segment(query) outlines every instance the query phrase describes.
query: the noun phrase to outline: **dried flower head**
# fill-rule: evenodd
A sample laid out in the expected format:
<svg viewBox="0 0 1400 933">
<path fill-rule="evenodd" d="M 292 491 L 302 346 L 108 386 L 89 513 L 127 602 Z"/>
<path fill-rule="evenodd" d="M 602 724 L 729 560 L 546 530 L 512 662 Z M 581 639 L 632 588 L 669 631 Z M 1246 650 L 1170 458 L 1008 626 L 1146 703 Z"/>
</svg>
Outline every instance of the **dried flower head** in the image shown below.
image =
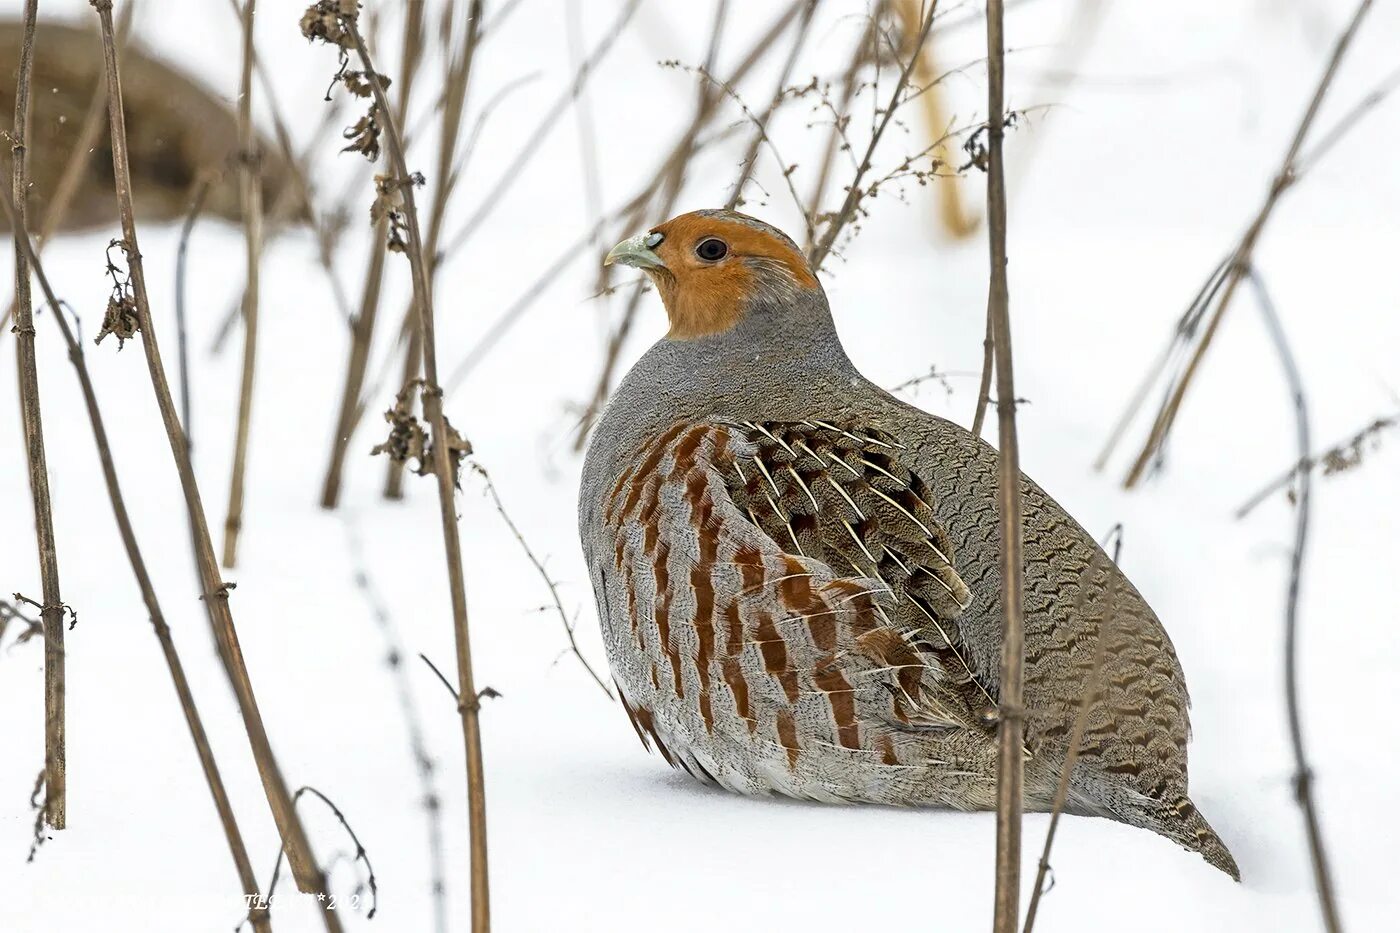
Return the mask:
<svg viewBox="0 0 1400 933">
<path fill-rule="evenodd" d="M 320 0 L 308 7 L 301 18 L 300 25 L 302 33 L 308 40 L 325 42 L 343 48 L 350 48 L 353 44 L 346 21 L 353 21 L 359 16 L 359 0 Z"/>
</svg>

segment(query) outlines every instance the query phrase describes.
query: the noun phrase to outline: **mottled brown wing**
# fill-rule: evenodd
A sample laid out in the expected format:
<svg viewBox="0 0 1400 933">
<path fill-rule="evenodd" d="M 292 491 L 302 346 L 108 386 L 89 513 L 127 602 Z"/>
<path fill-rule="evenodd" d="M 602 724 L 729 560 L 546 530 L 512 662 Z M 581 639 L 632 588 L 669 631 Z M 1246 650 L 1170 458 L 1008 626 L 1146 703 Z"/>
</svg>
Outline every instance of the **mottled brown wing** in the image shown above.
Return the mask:
<svg viewBox="0 0 1400 933">
<path fill-rule="evenodd" d="M 646 687 L 647 703 L 683 710 L 684 716 L 667 715 L 695 739 L 745 733 L 782 747 L 791 762 L 813 744 L 842 748 L 897 764 L 905 735 L 929 728 L 982 727 L 989 698 L 966 659 L 954 620 L 969 597 L 952 566 L 947 539 L 933 519 L 926 488 L 898 464 L 898 447 L 876 432 L 851 430 L 824 422 L 781 424 L 681 422 L 646 444 L 607 495 L 603 519 L 614 530 L 612 563 L 622 581 L 627 631 L 611 636 L 630 639 L 645 671 L 623 671 L 623 678 Z"/>
<path fill-rule="evenodd" d="M 955 568 L 952 542 L 934 513 L 934 491 L 901 460 L 902 445 L 892 436 L 873 426 L 813 420 L 798 422 L 740 422 L 753 451 L 749 457 L 734 457 L 726 481 L 736 505 L 774 540 L 841 573 L 877 580 L 888 593 L 887 618 L 924 653 L 934 655 L 946 681 L 957 684 L 968 707 L 978 711 L 996 705 L 979 676 L 956 621 L 973 597 Z"/>
</svg>

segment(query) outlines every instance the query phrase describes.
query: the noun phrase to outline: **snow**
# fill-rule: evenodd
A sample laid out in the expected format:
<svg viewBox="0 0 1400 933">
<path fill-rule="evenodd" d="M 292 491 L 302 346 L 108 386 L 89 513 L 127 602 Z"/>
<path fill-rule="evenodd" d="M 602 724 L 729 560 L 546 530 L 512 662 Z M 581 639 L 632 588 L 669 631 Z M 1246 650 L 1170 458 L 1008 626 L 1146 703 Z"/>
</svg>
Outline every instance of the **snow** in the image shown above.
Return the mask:
<svg viewBox="0 0 1400 933">
<path fill-rule="evenodd" d="M 1181 412 L 1166 472 L 1132 495 L 1090 464 L 1125 400 L 1202 279 L 1253 215 L 1352 3 L 1110 4 L 1075 85 L 1049 93 L 1043 79 L 1075 3 L 1049 1 L 1012 6 L 1011 105 L 1062 104 L 1012 134 L 1010 145 L 1032 154 L 1012 172 L 1011 287 L 1024 466 L 1093 532 L 1125 523 L 1124 566 L 1172 633 L 1193 693 L 1192 794 L 1240 860 L 1241 886 L 1161 838 L 1101 820 L 1064 819 L 1038 930 L 1319 929 L 1282 707 L 1282 609 L 1293 511 L 1279 495 L 1239 522 L 1233 509 L 1294 459 L 1291 409 L 1258 313 L 1241 294 Z M 477 680 L 502 692 L 483 712 L 494 917 L 499 931 L 981 929 L 991 922 L 993 817 L 743 799 L 698 786 L 643 752 L 624 717 L 569 656 L 547 592 L 473 478 L 459 495 Z M 418 781 L 380 631 L 354 582 L 349 515 L 398 634 L 442 795 L 451 929 L 467 928 L 467 849 L 461 737 L 451 698 L 415 655 L 421 651 L 450 673 L 454 649 L 432 483 L 412 481 L 406 503 L 378 498 L 383 464 L 363 456 L 382 431 L 373 411 L 355 437 L 341 515 L 316 506 L 347 343 L 306 237 L 293 235 L 268 250 L 246 524 L 232 605 L 261 705 L 288 780 L 322 789 L 347 815 L 377 869 L 379 914 L 345 913 L 348 929 L 432 930 L 427 840 Z M 40 372 L 64 594 L 81 616 L 68 638 L 69 825 L 25 864 L 33 819 L 25 800 L 43 757 L 40 644 L 0 647 L 0 930 L 226 931 L 243 915 L 233 867 L 111 519 L 77 390 L 52 324 L 39 321 Z M 1301 621 L 1304 721 L 1342 914 L 1351 929 L 1386 929 L 1394 915 L 1396 719 L 1388 713 L 1400 656 L 1397 443 L 1392 436 L 1355 471 L 1318 481 Z M 1375 110 L 1277 209 L 1257 254 L 1306 379 L 1319 447 L 1396 408 L 1395 361 L 1400 358 L 1400 177 L 1393 169 L 1400 103 Z M 592 389 L 605 302 L 588 300 L 603 242 L 577 261 L 446 405 L 574 611 L 583 653 L 605 664 L 575 530 L 576 457 L 566 409 Z M 907 205 L 885 195 L 826 280 L 852 358 L 887 386 L 927 370 L 977 371 L 987 272 L 983 240 L 951 245 L 934 233 L 927 190 L 914 187 Z M 119 353 L 107 343 L 88 352 L 134 518 L 260 878 L 271 874 L 276 834 L 196 597 L 182 505 L 138 345 Z M 553 256 L 590 225 L 571 114 L 477 238 L 443 270 L 437 290 L 442 364 L 448 369 Z M 702 59 L 710 8 L 647 3 L 590 85 L 605 204 L 630 196 L 690 115 L 692 79 L 655 62 Z M 237 342 L 218 358 L 204 352 L 242 277 L 240 232 L 210 222 L 192 245 L 196 462 L 212 526 L 221 527 L 237 399 Z M 492 117 L 457 200 L 460 223 L 570 77 L 564 18 L 529 0 L 480 51 L 476 105 L 513 77 L 541 72 Z M 137 33 L 232 98 L 236 86 L 237 34 L 226 9 L 147 0 Z M 298 132 L 313 127 L 334 56 L 295 34 L 296 3 L 260 4 L 258 40 Z M 0 536 L 0 590 L 38 594 L 17 406 L 0 406 L 0 481 L 7 533 Z M 1400 9 L 1377 3 L 1319 119 L 1325 128 L 1393 68 Z M 101 232 L 56 242 L 46 256 L 50 276 L 93 334 L 105 297 Z M 861 2 L 825 3 L 796 76 L 836 70 L 861 27 Z M 174 229 L 142 230 L 159 336 L 172 362 Z M 744 147 L 743 135 L 697 162 L 679 208 L 722 203 Z M 774 130 L 804 192 L 810 185 L 820 136 L 798 103 Z M 784 3 L 752 0 L 734 8 L 721 73 Z M 920 388 L 918 403 L 967 424 L 975 397 L 975 376 Z M 322 860 L 354 850 L 329 814 L 309 799 L 301 808 Z M 273 917 L 278 931 L 318 929 L 317 909 L 285 882 Z M 978 113 L 983 77 L 976 67 L 947 84 L 960 123 Z M 762 155 L 769 204 L 749 209 L 796 229 L 780 177 Z M 951 33 L 937 49 L 945 68 L 984 54 L 979 30 Z M 392 264 L 377 361 L 409 289 L 405 268 Z M 634 359 L 665 327 L 650 296 L 625 355 Z M 612 22 L 617 3 L 579 2 L 587 46 Z M 915 110 L 882 152 L 891 165 L 923 132 Z M 1026 890 L 1048 819 L 1026 817 Z M 362 262 L 363 234 L 339 258 L 353 296 Z M 333 867 L 333 889 L 349 898 L 357 871 L 343 856 Z M 776 65 L 744 85 L 751 102 L 769 94 Z M 353 170 L 326 150 L 326 191 Z M 43 3 L 47 13 L 90 17 L 83 2 Z M 3 349 L 0 385 L 14 386 L 13 352 Z M 430 139 L 410 161 L 430 167 Z"/>
</svg>

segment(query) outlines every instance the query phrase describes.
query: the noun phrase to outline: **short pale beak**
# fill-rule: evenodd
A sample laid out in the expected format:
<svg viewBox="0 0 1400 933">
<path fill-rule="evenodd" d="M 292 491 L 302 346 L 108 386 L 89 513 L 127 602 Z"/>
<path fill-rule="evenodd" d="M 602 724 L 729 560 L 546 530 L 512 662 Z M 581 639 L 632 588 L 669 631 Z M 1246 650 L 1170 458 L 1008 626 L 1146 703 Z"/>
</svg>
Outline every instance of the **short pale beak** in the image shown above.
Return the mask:
<svg viewBox="0 0 1400 933">
<path fill-rule="evenodd" d="M 660 257 L 648 246 L 646 242 L 653 234 L 644 233 L 625 240 L 613 247 L 605 257 L 603 265 L 608 266 L 615 264 L 625 265 L 641 269 L 656 268 L 666 268 Z"/>
</svg>

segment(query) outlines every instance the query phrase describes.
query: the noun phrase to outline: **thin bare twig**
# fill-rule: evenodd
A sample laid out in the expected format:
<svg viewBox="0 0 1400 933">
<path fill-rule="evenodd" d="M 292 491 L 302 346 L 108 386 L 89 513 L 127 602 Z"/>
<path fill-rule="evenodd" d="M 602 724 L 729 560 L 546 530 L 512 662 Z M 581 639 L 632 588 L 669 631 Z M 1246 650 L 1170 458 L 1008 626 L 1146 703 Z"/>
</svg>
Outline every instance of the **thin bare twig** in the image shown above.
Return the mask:
<svg viewBox="0 0 1400 933">
<path fill-rule="evenodd" d="M 1293 481 L 1301 472 L 1315 470 L 1320 464 L 1323 477 L 1349 470 L 1362 462 L 1364 445 L 1368 440 L 1379 444 L 1379 437 L 1386 431 L 1400 425 L 1400 413 L 1376 418 L 1344 440 L 1317 454 L 1312 454 L 1295 462 L 1291 467 L 1257 492 L 1241 505 L 1235 512 L 1235 519 L 1243 519 L 1267 498 L 1280 490 L 1289 488 Z M 1291 497 L 1296 501 L 1296 492 L 1290 492 Z"/>
<path fill-rule="evenodd" d="M 824 231 L 808 254 L 809 264 L 815 269 L 820 269 L 823 262 L 832 251 L 842 229 L 854 218 L 863 195 L 862 183 L 872 164 L 875 151 L 899 108 L 902 96 L 909 85 L 910 79 L 933 24 L 937 5 L 936 0 L 930 0 L 917 40 L 909 52 L 909 56 L 901 71 L 895 87 L 868 142 L 866 150 L 848 187 L 842 205 L 828 221 Z M 1001 110 L 991 112 L 999 115 Z M 1000 133 L 1000 122 L 996 131 Z"/>
<path fill-rule="evenodd" d="M 487 471 L 480 463 L 473 461 L 471 467 L 482 479 L 486 490 L 499 514 L 521 547 L 527 558 L 547 586 L 556 612 L 564 629 L 569 645 L 569 649 L 593 680 L 610 700 L 615 698 L 613 692 L 583 655 L 575 638 L 574 627 L 563 607 L 556 583 L 526 541 L 521 531 L 507 512 Z"/>
<path fill-rule="evenodd" d="M 257 892 L 256 881 L 241 833 L 183 667 L 155 592 L 153 583 L 138 543 L 117 475 L 105 424 L 86 363 L 80 335 L 71 327 L 45 273 L 34 245 L 23 232 L 17 206 L 6 192 L 0 207 L 8 216 L 37 279 L 66 345 L 84 401 L 107 492 L 122 543 L 162 652 L 216 809 L 245 895 Z M 258 933 L 270 933 L 271 926 L 266 909 L 251 905 L 248 919 Z"/>
<path fill-rule="evenodd" d="M 1298 629 L 1299 603 L 1311 513 L 1311 470 L 1303 470 L 1298 474 L 1294 540 L 1290 561 L 1285 616 L 1284 646 L 1285 658 L 1284 684 L 1289 733 L 1295 761 L 1293 781 L 1295 798 L 1302 812 L 1321 914 L 1327 933 L 1341 933 L 1342 928 L 1316 803 L 1312 794 L 1313 771 L 1307 758 L 1302 731 L 1298 677 Z M 1297 450 L 1301 459 L 1307 457 L 1311 449 L 1311 431 L 1306 394 L 1298 367 L 1269 294 L 1257 272 L 1251 266 L 1246 271 L 1286 379 L 1295 414 Z"/>
<path fill-rule="evenodd" d="M 292 798 L 275 759 L 241 653 L 228 598 L 229 587 L 222 581 L 197 483 L 161 357 L 150 310 L 144 267 L 135 228 L 128 145 L 110 0 L 91 0 L 100 23 L 108 97 L 110 134 L 116 194 L 123 233 L 121 244 L 129 262 L 129 280 L 151 381 L 181 483 L 198 551 L 203 599 L 212 607 L 211 614 L 223 658 L 274 818 L 288 849 L 291 866 L 299 888 L 306 892 L 325 892 L 325 877 L 316 864 L 306 833 L 295 813 Z M 341 925 L 334 911 L 322 911 L 327 933 L 340 933 Z"/>
<path fill-rule="evenodd" d="M 777 158 L 776 147 L 767 131 L 768 125 L 785 98 L 786 87 L 795 64 L 807 41 L 812 20 L 821 0 L 809 0 L 802 8 L 797 31 L 787 57 L 784 62 L 770 103 L 761 117 L 754 117 L 737 93 L 727 85 L 722 86 L 740 105 L 745 115 L 754 123 L 755 131 L 741 164 L 741 170 L 725 208 L 732 211 L 744 203 L 743 189 L 752 176 L 760 146 L 766 144 Z M 778 158 L 778 167 L 788 185 L 797 208 L 802 214 L 809 238 L 814 235 L 813 223 L 793 185 L 791 177 L 793 167 Z"/>
<path fill-rule="evenodd" d="M 1170 387 L 1168 396 L 1158 411 L 1148 437 L 1124 480 L 1124 488 L 1130 489 L 1136 486 L 1164 447 L 1186 393 L 1252 260 L 1254 248 L 1280 197 L 1298 180 L 1298 159 L 1303 144 L 1353 38 L 1372 4 L 1372 0 L 1361 0 L 1347 27 L 1339 37 L 1322 77 L 1316 87 L 1263 204 L 1232 253 L 1219 298 L 1204 329 L 1196 340 L 1188 362 Z M 1191 336 L 1182 338 L 1180 325 L 1174 342 L 1184 349 Z"/>
<path fill-rule="evenodd" d="M 369 908 L 366 914 L 366 920 L 372 920 L 377 912 L 378 906 L 378 882 L 366 850 L 341 810 L 323 793 L 317 789 L 308 785 L 298 788 L 293 798 L 297 803 L 305 793 L 310 793 L 322 801 L 330 810 L 355 845 L 353 860 L 362 862 L 365 866 L 368 887 L 371 895 Z M 266 895 L 258 900 L 265 904 L 270 904 L 278 882 L 285 849 L 281 848 L 278 853 Z"/>
<path fill-rule="evenodd" d="M 1017 402 L 1014 386 L 1007 275 L 1007 209 L 1004 176 L 1004 13 L 1002 0 L 987 0 L 988 132 L 987 212 L 991 276 L 988 303 L 993 328 L 999 435 L 999 475 L 998 506 L 1001 535 L 1001 596 L 1003 627 L 999 704 L 997 790 L 996 877 L 994 929 L 997 933 L 1016 933 L 1019 917 L 1021 828 L 1023 787 L 1024 711 L 1022 707 L 1023 641 L 1023 538 L 1019 452 L 1015 419 Z"/>
<path fill-rule="evenodd" d="M 570 84 L 553 102 L 492 185 L 487 190 L 487 194 L 458 231 L 447 242 L 446 250 L 453 253 L 468 239 L 477 232 L 510 190 L 525 174 L 524 170 L 535 157 L 545 150 L 542 142 L 558 123 L 560 117 L 591 78 L 610 51 L 639 6 L 641 0 L 627 0 L 596 46 L 576 71 Z"/>
<path fill-rule="evenodd" d="M 12 184 L 15 267 L 15 331 L 20 400 L 43 600 L 45 754 L 43 819 L 56 831 L 66 827 L 66 755 L 65 710 L 66 697 L 63 611 L 40 402 L 31 293 L 25 205 L 29 185 L 27 172 L 31 82 L 34 62 L 34 44 L 38 7 L 37 0 L 27 0 L 24 11 L 22 47 L 18 66 L 12 146 Z"/>
<path fill-rule="evenodd" d="M 254 33 L 256 0 L 244 0 L 241 11 L 242 61 L 238 107 L 239 151 L 237 157 L 240 206 L 244 230 L 245 266 L 242 312 L 244 331 L 244 349 L 241 368 L 239 403 L 221 562 L 227 568 L 235 567 L 244 508 L 246 470 L 251 428 L 260 296 L 260 264 L 263 241 L 263 201 L 260 168 L 261 155 L 252 123 L 252 75 L 255 56 Z"/>
<path fill-rule="evenodd" d="M 823 104 L 832 114 L 831 129 L 827 136 L 823 155 L 819 162 L 818 175 L 805 213 L 816 222 L 838 152 L 851 154 L 852 148 L 845 129 L 851 118 L 851 105 L 859 87 L 858 76 L 861 68 L 872 60 L 871 49 L 875 47 L 882 7 L 887 0 L 882 0 L 867 18 L 867 25 L 856 45 L 840 83 L 840 101 L 833 105 L 824 91 L 822 98 Z M 815 247 L 815 230 L 810 228 L 804 243 L 804 252 L 810 255 Z M 853 171 L 859 165 L 852 165 Z"/>
</svg>

